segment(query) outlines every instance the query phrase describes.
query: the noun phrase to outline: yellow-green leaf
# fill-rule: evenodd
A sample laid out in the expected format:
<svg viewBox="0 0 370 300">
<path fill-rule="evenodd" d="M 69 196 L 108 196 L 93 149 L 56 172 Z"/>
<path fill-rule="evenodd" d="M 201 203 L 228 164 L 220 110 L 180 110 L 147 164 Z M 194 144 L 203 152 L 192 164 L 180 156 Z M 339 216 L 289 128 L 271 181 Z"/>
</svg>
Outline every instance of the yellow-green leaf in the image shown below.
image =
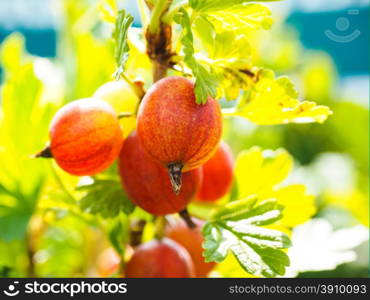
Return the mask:
<svg viewBox="0 0 370 300">
<path fill-rule="evenodd" d="M 305 222 L 315 214 L 316 210 L 314 196 L 307 193 L 304 185 L 296 184 L 281 187 L 281 183 L 287 178 L 293 167 L 293 159 L 285 150 L 281 149 L 274 151 L 262 151 L 259 147 L 254 147 L 249 150 L 240 153 L 236 161 L 235 172 L 235 176 L 238 189 L 238 199 L 251 198 L 255 197 L 261 200 L 270 199 L 276 199 L 277 203 L 283 207 L 283 217 L 276 223 L 285 227 L 290 228 Z"/>
<path fill-rule="evenodd" d="M 216 31 L 234 31 L 241 32 L 245 33 L 251 30 L 265 29 L 269 29 L 272 24 L 271 12 L 268 7 L 258 4 L 249 4 L 245 5 L 232 6 L 226 9 L 208 13 L 206 15 L 209 20 L 213 23 L 216 28 Z"/>
<path fill-rule="evenodd" d="M 236 160 L 235 175 L 236 181 L 238 185 L 239 199 L 242 199 L 251 195 L 257 194 L 264 194 L 286 178 L 292 169 L 293 164 L 291 156 L 284 150 L 280 149 L 274 152 L 270 151 L 263 151 L 258 147 L 254 147 L 249 150 L 241 152 Z"/>
<path fill-rule="evenodd" d="M 48 124 L 54 109 L 51 104 L 42 102 L 43 85 L 40 79 L 35 75 L 33 59 L 24 54 L 24 40 L 19 34 L 8 36 L 4 42 L 1 50 L 4 69 L 4 81 L 1 89 L 0 122 L 0 226 L 0 240 L 13 240 L 23 238 L 26 231 L 28 222 L 40 196 L 47 174 L 45 161 L 34 159 L 30 156 L 43 148 L 45 144 Z"/>
<path fill-rule="evenodd" d="M 286 266 L 290 265 L 289 258 L 282 249 L 287 248 L 291 246 L 291 242 L 288 236 L 282 232 L 277 230 L 261 227 L 273 223 L 280 219 L 282 207 L 277 204 L 275 200 L 264 201 L 256 204 L 256 199 L 251 198 L 247 200 L 240 200 L 229 204 L 224 208 L 220 208 L 214 215 L 214 220 L 208 223 L 203 227 L 202 232 L 204 236 L 204 256 L 206 262 L 212 261 L 219 262 L 224 261 L 228 254 L 232 252 L 242 268 L 247 272 L 256 276 L 273 277 L 280 275 L 284 275 Z"/>
<path fill-rule="evenodd" d="M 98 2 L 98 11 L 100 12 L 101 16 L 102 19 L 107 22 L 110 23 L 114 24 L 117 16 L 118 14 L 118 9 L 117 5 L 116 0 L 101 0 L 99 4 Z"/>
<path fill-rule="evenodd" d="M 332 112 L 329 107 L 320 105 L 310 101 L 300 101 L 292 83 L 287 77 L 281 77 L 276 79 L 272 71 L 262 70 L 256 75 L 257 82 L 250 87 L 244 94 L 234 114 L 238 116 L 244 117 L 257 124 L 262 125 L 268 125 L 294 123 L 309 123 L 314 122 L 323 123 Z"/>
<path fill-rule="evenodd" d="M 313 195 L 307 194 L 306 187 L 303 185 L 297 184 L 283 187 L 273 192 L 271 196 L 275 198 L 279 204 L 283 205 L 285 208 L 283 212 L 283 217 L 280 221 L 282 225 L 289 227 L 294 227 L 305 222 L 311 218 L 316 212 L 315 200 Z"/>
</svg>

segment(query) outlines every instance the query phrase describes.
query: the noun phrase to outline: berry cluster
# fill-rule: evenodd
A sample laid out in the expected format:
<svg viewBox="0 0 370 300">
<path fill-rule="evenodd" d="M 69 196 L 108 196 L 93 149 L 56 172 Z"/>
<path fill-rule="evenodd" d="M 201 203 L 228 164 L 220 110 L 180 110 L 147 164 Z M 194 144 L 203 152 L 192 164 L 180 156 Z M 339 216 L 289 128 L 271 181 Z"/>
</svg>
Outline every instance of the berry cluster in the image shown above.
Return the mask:
<svg viewBox="0 0 370 300">
<path fill-rule="evenodd" d="M 224 196 L 231 188 L 233 176 L 233 158 L 230 148 L 221 140 L 222 130 L 222 117 L 219 104 L 211 98 L 204 104 L 198 105 L 195 100 L 194 85 L 190 80 L 181 77 L 166 77 L 153 84 L 141 101 L 121 82 L 105 84 L 92 97 L 71 102 L 59 110 L 52 121 L 50 128 L 50 146 L 38 156 L 53 157 L 59 166 L 68 173 L 79 176 L 94 175 L 105 170 L 118 158 L 119 173 L 123 187 L 133 203 L 150 213 L 157 216 L 184 212 L 188 203 L 194 201 L 213 202 Z M 125 269 L 125 276 L 130 277 L 203 277 L 207 275 L 215 263 L 205 263 L 202 254 L 202 244 L 203 240 L 200 230 L 204 222 L 194 218 L 186 223 L 180 219 L 175 219 L 166 226 L 164 237 L 137 246 Z M 117 116 L 117 110 L 129 111 L 134 115 L 139 104 L 136 126 L 131 124 L 125 119 L 122 123 Z"/>
</svg>

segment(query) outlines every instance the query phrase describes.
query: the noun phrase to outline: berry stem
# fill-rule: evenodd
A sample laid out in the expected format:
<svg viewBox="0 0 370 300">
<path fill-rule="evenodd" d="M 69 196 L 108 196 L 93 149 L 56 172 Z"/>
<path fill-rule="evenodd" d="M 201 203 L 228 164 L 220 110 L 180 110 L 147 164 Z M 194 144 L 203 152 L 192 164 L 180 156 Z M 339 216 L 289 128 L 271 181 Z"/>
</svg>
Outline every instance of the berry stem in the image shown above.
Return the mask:
<svg viewBox="0 0 370 300">
<path fill-rule="evenodd" d="M 173 18 L 176 14 L 184 5 L 186 1 L 178 1 L 178 2 L 173 4 L 163 15 L 162 18 L 162 22 L 166 24 L 170 24 L 171 21 L 172 23 Z"/>
<path fill-rule="evenodd" d="M 34 158 L 40 158 L 38 157 L 47 158 L 51 158 L 53 157 L 50 146 L 48 146 L 43 149 L 43 150 L 38 153 L 34 155 Z"/>
<path fill-rule="evenodd" d="M 117 115 L 118 119 L 126 118 L 131 117 L 132 117 L 135 115 L 129 112 L 123 112 L 121 113 L 120 113 Z"/>
<path fill-rule="evenodd" d="M 164 216 L 157 216 L 155 220 L 155 238 L 159 240 L 160 240 L 164 237 L 165 231 L 165 229 L 167 221 Z"/>
<path fill-rule="evenodd" d="M 180 192 L 182 183 L 182 172 L 183 164 L 181 163 L 171 163 L 167 165 L 169 175 L 173 191 L 177 196 Z"/>
<path fill-rule="evenodd" d="M 138 220 L 131 225 L 130 238 L 130 245 L 134 247 L 140 245 L 142 241 L 142 237 L 145 225 L 146 225 L 146 221 L 144 220 Z"/>
<path fill-rule="evenodd" d="M 34 258 L 35 252 L 34 248 L 32 244 L 32 231 L 31 233 L 29 229 L 26 234 L 26 242 L 25 240 L 26 246 L 26 251 L 28 259 L 28 263 L 27 274 L 29 278 L 33 278 L 37 277 L 35 270 Z"/>
<path fill-rule="evenodd" d="M 139 82 L 132 81 L 129 77 L 126 76 L 124 72 L 123 71 L 120 75 L 132 89 L 140 100 L 142 99 L 145 94 L 145 91 L 143 86 L 144 85 Z"/>
<path fill-rule="evenodd" d="M 180 212 L 179 213 L 180 216 L 185 222 L 190 229 L 192 229 L 196 228 L 196 226 L 194 222 L 193 222 L 189 213 L 187 209 L 186 208 Z"/>
</svg>

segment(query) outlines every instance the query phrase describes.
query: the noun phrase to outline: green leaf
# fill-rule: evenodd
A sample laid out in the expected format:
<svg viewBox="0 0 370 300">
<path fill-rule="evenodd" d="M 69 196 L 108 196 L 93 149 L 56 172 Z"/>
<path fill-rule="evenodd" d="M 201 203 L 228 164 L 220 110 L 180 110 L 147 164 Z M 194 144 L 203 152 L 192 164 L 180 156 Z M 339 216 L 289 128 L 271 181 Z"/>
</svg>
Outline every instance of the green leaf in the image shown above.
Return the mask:
<svg viewBox="0 0 370 300">
<path fill-rule="evenodd" d="M 215 99 L 216 93 L 216 88 L 217 78 L 209 71 L 203 66 L 201 64 L 197 63 L 195 59 L 192 59 L 188 64 L 191 68 L 196 78 L 195 84 L 195 88 L 196 102 L 199 104 L 205 104 L 209 96 Z"/>
<path fill-rule="evenodd" d="M 197 12 L 213 12 L 222 10 L 226 10 L 235 6 L 239 6 L 245 4 L 249 2 L 271 2 L 280 1 L 278 0 L 189 0 L 189 4 L 192 9 Z"/>
<path fill-rule="evenodd" d="M 79 204 L 83 210 L 89 213 L 94 214 L 99 214 L 105 218 L 110 218 L 115 217 L 121 212 L 129 214 L 133 211 L 135 207 L 125 194 L 123 189 L 121 185 L 118 181 L 114 180 L 107 180 L 95 179 L 93 183 L 77 187 L 78 191 L 85 191 L 86 193 L 80 200 Z"/>
<path fill-rule="evenodd" d="M 32 211 L 22 210 L 19 208 L 17 209 L 1 209 L 0 214 L 0 240 L 7 242 L 15 240 L 20 240 L 24 238 L 26 231 L 27 225 L 32 215 Z"/>
<path fill-rule="evenodd" d="M 223 261 L 226 257 L 234 239 L 233 235 L 228 234 L 229 232 L 223 230 L 223 228 L 217 226 L 217 223 L 210 222 L 205 225 L 202 230 L 204 237 L 203 247 L 205 250 L 203 254 L 206 262 L 211 262 L 213 261 L 218 263 Z M 229 238 L 226 237 L 229 236 Z"/>
<path fill-rule="evenodd" d="M 35 74 L 33 59 L 24 52 L 24 39 L 20 34 L 16 33 L 7 37 L 3 42 L 0 53 L 0 58 L 4 73 L 4 80 L 0 90 L 1 103 L 0 108 L 0 216 L 0 238 L 9 241 L 23 239 L 26 233 L 28 221 L 36 207 L 48 173 L 47 165 L 45 161 L 30 158 L 30 156 L 44 147 L 47 139 L 47 128 L 53 112 L 53 106 L 42 99 L 43 93 L 47 88 Z"/>
<path fill-rule="evenodd" d="M 201 14 L 204 16 L 206 16 L 209 21 L 215 25 L 216 31 L 236 31 L 244 34 L 251 30 L 270 29 L 273 22 L 271 16 L 271 12 L 268 7 L 258 4 L 250 4 L 244 5 L 234 6 L 220 10 Z"/>
<path fill-rule="evenodd" d="M 208 14 L 201 14 L 193 16 L 191 20 L 185 10 L 181 9 L 178 15 L 173 19 L 182 26 L 182 36 L 181 41 L 183 46 L 184 58 L 184 63 L 191 69 L 193 74 L 196 78 L 196 83 L 195 90 L 197 99 L 197 103 L 205 103 L 208 95 L 218 99 L 223 97 L 229 100 L 234 100 L 238 98 L 241 90 L 247 90 L 253 82 L 253 74 L 248 70 L 252 69 L 250 46 L 247 39 L 236 30 L 222 31 L 218 30 Z M 270 11 L 266 8 L 253 5 L 249 6 L 240 9 L 244 15 L 248 13 L 252 15 L 258 11 L 264 11 L 267 17 Z M 241 24 L 235 24 L 230 27 L 240 28 Z M 219 22 L 226 25 L 226 21 L 222 20 Z M 251 25 L 255 30 L 258 26 Z M 236 20 L 241 20 L 237 16 Z M 194 29 L 194 37 L 192 29 Z"/>
<path fill-rule="evenodd" d="M 196 102 L 199 104 L 205 104 L 209 96 L 214 98 L 216 95 L 217 77 L 211 73 L 209 69 L 197 61 L 194 56 L 195 54 L 193 43 L 193 34 L 191 28 L 191 24 L 190 19 L 187 13 L 184 9 L 180 9 L 180 14 L 176 15 L 174 19 L 183 29 L 181 41 L 183 45 L 183 50 L 185 55 L 184 60 L 185 64 L 191 69 L 195 78 L 195 88 Z"/>
<path fill-rule="evenodd" d="M 246 72 L 252 68 L 250 46 L 248 40 L 243 36 L 234 31 L 215 32 L 213 25 L 205 18 L 200 17 L 196 17 L 194 24 L 194 31 L 196 34 L 196 38 L 200 41 L 197 45 L 200 55 L 198 61 L 209 68 L 211 73 L 217 78 L 217 93 L 216 98 L 220 98 L 224 97 L 228 100 L 234 100 L 239 97 L 241 89 L 247 89 L 251 81 L 251 75 Z"/>
<path fill-rule="evenodd" d="M 123 257 L 125 252 L 125 248 L 124 245 L 128 242 L 129 236 L 129 223 L 127 222 L 127 218 L 121 218 L 121 217 L 117 219 L 114 219 L 112 224 L 109 224 L 109 229 L 108 236 L 111 243 L 114 248 L 117 252 L 119 254 Z"/>
<path fill-rule="evenodd" d="M 213 46 L 209 53 L 209 57 L 213 64 L 217 64 L 217 66 L 232 67 L 236 69 L 251 68 L 251 52 L 249 43 L 247 39 L 243 36 L 239 35 L 234 32 L 223 32 L 221 33 L 216 33 L 214 37 Z"/>
<path fill-rule="evenodd" d="M 245 213 L 248 213 L 258 200 L 257 197 L 252 196 L 250 197 L 242 200 L 230 202 L 216 212 L 214 213 L 213 217 L 214 219 L 218 219 L 227 220 L 227 219 L 234 220 L 242 219 Z"/>
<path fill-rule="evenodd" d="M 255 246 L 249 243 L 244 243 L 238 239 L 238 242 L 232 245 L 231 250 L 234 255 L 238 261 L 245 271 L 256 276 L 275 277 L 280 274 L 281 276 L 285 274 L 285 267 L 290 265 L 289 257 L 282 251 L 275 249 L 268 248 L 268 249 Z"/>
<path fill-rule="evenodd" d="M 6 195 L 11 197 L 15 198 L 22 197 L 16 192 L 18 191 L 12 191 L 7 188 L 2 184 L 0 182 L 0 194 Z"/>
<path fill-rule="evenodd" d="M 127 36 L 129 28 L 133 22 L 134 18 L 128 13 L 124 10 L 120 10 L 117 17 L 115 27 L 113 34 L 113 38 L 115 39 L 116 45 L 116 51 L 115 55 L 116 57 L 116 61 L 118 68 L 115 74 L 115 78 L 119 78 L 121 74 L 125 71 L 125 65 L 128 59 L 129 55 L 129 46 Z"/>
<path fill-rule="evenodd" d="M 271 13 L 268 7 L 258 4 L 246 4 L 250 1 L 192 1 L 191 5 L 194 10 L 191 16 L 191 25 L 194 31 L 195 36 L 194 49 L 191 58 L 196 57 L 197 63 L 202 65 L 211 74 L 215 77 L 216 98 L 226 98 L 226 100 L 235 100 L 239 98 L 242 90 L 247 91 L 253 85 L 255 78 L 253 71 L 252 59 L 249 41 L 246 36 L 251 30 L 268 29 L 272 23 Z"/>
<path fill-rule="evenodd" d="M 286 248 L 291 246 L 291 242 L 287 236 L 283 233 L 279 231 L 255 226 L 251 221 L 247 220 L 243 221 L 236 221 L 238 222 L 233 221 L 225 222 L 228 227 L 233 229 L 233 231 L 243 237 L 243 240 L 259 246 L 265 248 L 265 247 L 276 248 Z"/>
<path fill-rule="evenodd" d="M 214 50 L 215 38 L 215 33 L 216 35 L 215 29 L 212 23 L 205 17 L 201 15 L 194 19 L 192 26 L 193 32 L 196 39 L 199 39 L 200 43 L 199 42 L 196 46 L 200 48 L 200 50 L 206 54 L 212 53 L 215 49 Z"/>
<path fill-rule="evenodd" d="M 121 256 L 123 252 L 124 252 L 122 240 L 120 237 L 122 236 L 123 228 L 121 223 L 119 222 L 118 221 L 109 232 L 108 236 L 111 243 L 115 249 Z"/>
<path fill-rule="evenodd" d="M 245 222 L 259 226 L 268 225 L 278 220 L 282 217 L 281 210 L 284 208 L 276 202 L 275 199 L 267 200 L 260 202 L 258 206 L 255 206 L 258 200 L 256 196 L 252 196 L 245 199 L 231 202 L 227 204 L 222 208 L 217 211 L 212 217 L 216 219 L 237 221 L 242 220 Z"/>
<path fill-rule="evenodd" d="M 224 260 L 229 252 L 231 251 L 245 271 L 256 276 L 273 277 L 285 274 L 285 267 L 289 266 L 289 257 L 281 249 L 287 248 L 291 246 L 291 242 L 288 236 L 284 233 L 279 231 L 261 227 L 263 225 L 268 225 L 280 219 L 282 207 L 277 204 L 275 200 L 268 200 L 257 203 L 255 196 L 248 199 L 231 202 L 214 214 L 213 218 L 214 220 L 206 224 L 203 228 L 204 241 L 203 246 L 205 250 L 203 254 L 207 262 L 213 261 L 220 262 Z"/>
<path fill-rule="evenodd" d="M 6 265 L 1 265 L 0 268 L 0 278 L 7 278 L 12 277 L 11 274 L 13 270 L 12 268 Z"/>
<path fill-rule="evenodd" d="M 246 118 L 255 123 L 261 125 L 269 125 L 293 123 L 309 123 L 314 122 L 323 123 L 332 113 L 328 106 L 318 105 L 314 102 L 308 101 L 299 101 L 298 94 L 294 87 L 293 83 L 286 77 L 280 77 L 276 78 L 273 71 L 264 69 L 260 69 L 254 76 L 254 80 L 249 89 L 245 91 L 240 100 L 234 115 L 240 116 Z"/>
</svg>

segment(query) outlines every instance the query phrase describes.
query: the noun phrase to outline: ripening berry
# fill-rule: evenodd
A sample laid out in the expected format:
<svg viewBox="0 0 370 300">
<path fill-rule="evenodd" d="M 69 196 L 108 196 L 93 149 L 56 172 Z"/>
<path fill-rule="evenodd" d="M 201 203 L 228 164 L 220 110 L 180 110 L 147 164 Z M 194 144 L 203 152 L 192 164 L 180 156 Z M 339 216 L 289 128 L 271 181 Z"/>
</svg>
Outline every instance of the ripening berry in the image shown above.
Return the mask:
<svg viewBox="0 0 370 300">
<path fill-rule="evenodd" d="M 222 141 L 219 147 L 216 152 L 211 159 L 204 164 L 202 168 L 203 175 L 203 179 L 202 184 L 197 196 L 197 200 L 206 202 L 210 202 L 215 201 L 219 199 L 229 192 L 232 185 L 233 179 L 233 163 L 234 165 L 233 156 L 231 150 L 227 144 Z"/>
<path fill-rule="evenodd" d="M 197 168 L 207 161 L 213 154 L 216 150 L 221 138 L 222 128 L 222 120 L 220 106 L 215 100 L 209 97 L 207 103 L 199 105 L 196 102 L 194 91 L 194 84 L 186 78 L 180 77 L 167 77 L 156 82 L 148 91 L 144 97 L 139 109 L 138 115 L 137 130 L 143 147 L 149 155 L 169 169 L 170 177 L 175 193 L 179 192 L 181 185 L 181 171 L 185 172 Z"/>
<path fill-rule="evenodd" d="M 192 220 L 196 226 L 195 228 L 189 228 L 184 221 L 180 219 L 176 220 L 172 219 L 171 220 L 166 228 L 166 236 L 175 241 L 185 248 L 189 253 L 192 259 L 194 264 L 196 277 L 206 277 L 215 265 L 215 262 L 205 262 L 203 255 L 203 249 L 202 244 L 204 241 L 201 231 L 202 226 L 204 225 L 204 221 L 194 218 Z"/>
<path fill-rule="evenodd" d="M 177 243 L 167 238 L 164 238 L 160 240 L 153 240 L 137 247 L 132 257 L 128 262 L 126 266 L 125 273 L 126 277 L 131 278 L 185 278 L 194 277 L 194 268 L 193 263 L 189 254 L 184 248 Z"/>
<path fill-rule="evenodd" d="M 122 132 L 116 115 L 114 110 L 110 105 L 103 101 L 91 98 L 86 98 L 69 103 L 60 109 L 54 117 L 50 126 L 50 149 L 52 156 L 60 167 L 68 173 L 81 176 L 84 175 L 93 175 L 104 170 L 112 164 L 119 154 L 123 142 Z"/>
<path fill-rule="evenodd" d="M 150 213 L 157 215 L 162 215 L 181 212 L 186 206 L 195 196 L 201 184 L 201 170 L 198 169 L 185 173 L 183 177 L 183 187 L 180 193 L 177 195 L 173 193 L 166 168 L 148 156 L 142 147 L 136 131 L 135 131 L 124 141 L 119 158 L 119 169 L 121 180 L 126 192 L 133 203 Z"/>
<path fill-rule="evenodd" d="M 139 103 L 139 99 L 131 87 L 123 80 L 117 81 L 111 81 L 104 84 L 97 89 L 93 96 L 95 98 L 105 101 L 111 105 L 115 110 L 117 114 L 122 113 L 127 113 L 132 114 L 132 116 L 123 118 L 119 121 L 124 129 L 124 137 L 128 136 L 132 130 L 136 129 L 136 119 L 135 115 L 137 107 Z"/>
<path fill-rule="evenodd" d="M 104 277 L 111 276 L 111 275 L 119 270 L 119 266 L 121 262 L 121 258 L 118 254 L 113 248 L 110 247 L 103 250 L 98 257 L 96 261 L 96 267 L 98 272 L 100 276 Z"/>
</svg>

